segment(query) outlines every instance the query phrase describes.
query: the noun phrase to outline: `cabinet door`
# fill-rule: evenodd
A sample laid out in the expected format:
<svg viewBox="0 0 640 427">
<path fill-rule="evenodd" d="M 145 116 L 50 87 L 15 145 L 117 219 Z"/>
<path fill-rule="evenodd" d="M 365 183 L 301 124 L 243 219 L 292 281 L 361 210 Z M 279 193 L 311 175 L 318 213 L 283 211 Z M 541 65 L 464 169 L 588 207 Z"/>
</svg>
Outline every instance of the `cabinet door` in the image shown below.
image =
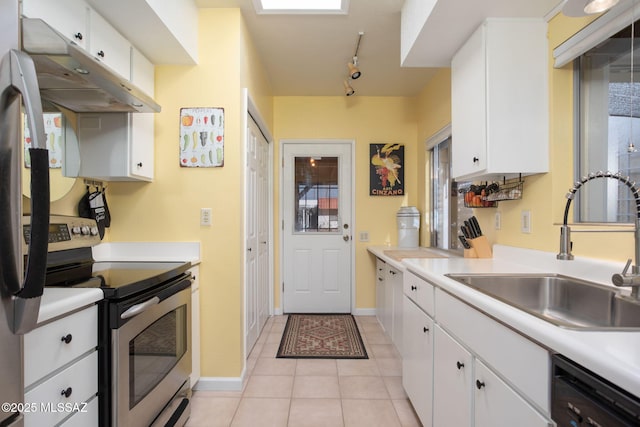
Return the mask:
<svg viewBox="0 0 640 427">
<path fill-rule="evenodd" d="M 55 1 L 47 0 L 23 0 L 23 16 L 30 18 L 40 18 L 59 32 L 68 39 L 72 41 L 79 46 L 86 49 L 88 37 L 88 8 L 83 0 L 59 0 Z"/>
<path fill-rule="evenodd" d="M 130 163 L 129 168 L 131 175 L 146 180 L 152 180 L 154 176 L 154 113 L 135 113 L 131 115 L 131 132 Z"/>
<path fill-rule="evenodd" d="M 383 325 L 384 309 L 384 303 L 385 275 L 386 263 L 377 257 L 376 262 L 376 316 L 380 324 Z"/>
<path fill-rule="evenodd" d="M 486 140 L 487 134 L 486 122 L 487 118 L 486 87 L 485 27 L 483 24 L 469 39 L 453 57 L 451 70 L 452 78 L 452 177 L 456 178 L 478 173 L 487 168 Z"/>
<path fill-rule="evenodd" d="M 390 272 L 392 276 L 391 286 L 393 295 L 393 308 L 392 312 L 393 320 L 392 324 L 393 330 L 392 336 L 393 338 L 393 342 L 401 355 L 403 351 L 403 274 L 400 270 L 390 269 Z"/>
<path fill-rule="evenodd" d="M 131 75 L 131 44 L 103 18 L 96 12 L 90 9 L 90 28 L 90 37 L 89 50 L 90 54 L 129 81 Z"/>
<path fill-rule="evenodd" d="M 472 391 L 473 369 L 473 356 L 453 338 L 443 331 L 439 326 L 435 326 L 434 337 L 434 402 L 433 407 L 434 415 L 433 426 L 438 427 L 458 426 L 457 427 L 471 426 Z"/>
<path fill-rule="evenodd" d="M 396 271 L 392 269 L 389 265 L 386 265 L 385 281 L 384 286 L 384 294 L 383 321 L 383 326 L 388 336 L 393 340 L 393 310 L 394 302 L 393 285 L 392 287 L 394 276 Z M 394 274 L 391 273 L 392 270 Z"/>
<path fill-rule="evenodd" d="M 553 424 L 537 411 L 481 362 L 476 359 L 474 387 L 475 427 L 515 426 L 524 427 L 547 427 Z"/>
<path fill-rule="evenodd" d="M 402 382 L 405 390 L 414 408 L 424 427 L 432 426 L 433 390 L 433 320 L 421 310 L 408 297 L 403 297 L 403 335 Z"/>
<path fill-rule="evenodd" d="M 154 97 L 155 69 L 154 64 L 149 61 L 141 52 L 134 47 L 132 47 L 131 64 L 131 82 L 137 87 L 142 90 L 151 97 Z"/>
</svg>

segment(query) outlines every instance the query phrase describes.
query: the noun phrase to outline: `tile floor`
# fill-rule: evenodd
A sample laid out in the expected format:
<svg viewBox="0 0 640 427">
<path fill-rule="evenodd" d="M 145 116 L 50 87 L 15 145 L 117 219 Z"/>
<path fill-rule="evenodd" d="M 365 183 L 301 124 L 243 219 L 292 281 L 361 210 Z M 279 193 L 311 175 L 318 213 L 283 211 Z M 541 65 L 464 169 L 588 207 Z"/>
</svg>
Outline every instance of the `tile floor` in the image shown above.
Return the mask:
<svg viewBox="0 0 640 427">
<path fill-rule="evenodd" d="M 279 359 L 275 357 L 286 322 L 286 316 L 276 316 L 269 319 L 248 360 L 248 378 L 243 391 L 233 392 L 197 391 L 193 394 L 191 415 L 186 427 L 267 427 L 368 427 L 421 426 L 403 389 L 401 381 L 401 361 L 397 351 L 373 316 L 355 316 L 369 356 L 368 360 L 341 359 L 335 360 Z"/>
</svg>

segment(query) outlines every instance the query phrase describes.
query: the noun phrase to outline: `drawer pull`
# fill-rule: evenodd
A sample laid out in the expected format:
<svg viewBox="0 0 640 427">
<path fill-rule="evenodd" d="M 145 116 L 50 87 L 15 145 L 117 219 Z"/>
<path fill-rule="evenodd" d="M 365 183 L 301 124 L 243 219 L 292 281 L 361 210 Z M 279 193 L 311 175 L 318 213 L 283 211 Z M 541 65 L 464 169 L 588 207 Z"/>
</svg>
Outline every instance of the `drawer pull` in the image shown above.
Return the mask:
<svg viewBox="0 0 640 427">
<path fill-rule="evenodd" d="M 465 366 L 464 363 L 462 363 L 458 361 L 457 360 L 456 365 L 458 370 L 459 370 Z"/>
<path fill-rule="evenodd" d="M 79 33 L 74 34 L 74 38 L 79 39 L 77 40 L 82 40 L 83 38 L 83 37 L 82 33 L 78 32 Z"/>
<path fill-rule="evenodd" d="M 423 327 L 423 332 L 426 333 L 429 331 L 429 328 L 425 327 Z"/>
<path fill-rule="evenodd" d="M 101 50 L 97 52 L 97 55 L 102 58 L 106 57 L 105 56 L 105 54 L 103 50 Z"/>
<path fill-rule="evenodd" d="M 66 336 L 61 337 L 61 341 L 65 343 L 65 344 L 69 344 L 72 340 L 72 336 L 71 334 L 67 334 Z"/>
<path fill-rule="evenodd" d="M 70 387 L 66 388 L 68 389 L 64 389 L 61 391 L 61 395 L 65 397 L 65 398 L 69 398 L 71 396 L 72 392 L 72 388 Z"/>
<path fill-rule="evenodd" d="M 412 285 L 411 288 L 412 291 L 416 291 L 417 290 L 417 286 Z"/>
<path fill-rule="evenodd" d="M 485 383 L 480 381 L 481 380 L 476 380 L 476 386 L 478 390 L 483 389 L 481 388 L 485 387 Z"/>
<path fill-rule="evenodd" d="M 395 275 L 396 273 L 396 272 L 392 270 L 388 271 L 391 273 L 389 274 Z"/>
</svg>

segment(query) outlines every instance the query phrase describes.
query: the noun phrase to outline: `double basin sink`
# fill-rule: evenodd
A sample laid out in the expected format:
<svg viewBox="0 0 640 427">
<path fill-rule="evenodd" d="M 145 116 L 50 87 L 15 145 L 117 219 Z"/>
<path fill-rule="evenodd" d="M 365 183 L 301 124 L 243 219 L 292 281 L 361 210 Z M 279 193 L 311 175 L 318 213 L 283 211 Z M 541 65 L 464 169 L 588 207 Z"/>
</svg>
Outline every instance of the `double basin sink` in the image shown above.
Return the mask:
<svg viewBox="0 0 640 427">
<path fill-rule="evenodd" d="M 617 289 L 567 276 L 552 274 L 447 274 L 446 276 L 501 301 L 560 327 L 583 330 L 627 330 L 640 331 L 640 302 L 622 294 Z"/>
</svg>

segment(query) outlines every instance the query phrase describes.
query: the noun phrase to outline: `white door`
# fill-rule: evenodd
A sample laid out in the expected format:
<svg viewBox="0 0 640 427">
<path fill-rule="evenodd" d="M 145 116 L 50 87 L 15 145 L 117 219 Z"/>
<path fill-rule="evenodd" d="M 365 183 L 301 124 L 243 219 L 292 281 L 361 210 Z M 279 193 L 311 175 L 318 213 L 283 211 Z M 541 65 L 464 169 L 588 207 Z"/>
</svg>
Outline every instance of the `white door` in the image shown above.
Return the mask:
<svg viewBox="0 0 640 427">
<path fill-rule="evenodd" d="M 268 186 L 269 166 L 269 158 L 268 143 L 253 120 L 249 120 L 246 151 L 247 158 L 246 169 L 246 215 L 245 246 L 246 250 L 245 263 L 245 280 L 246 284 L 245 297 L 245 343 L 247 356 L 253 347 L 269 315 L 269 190 Z"/>
<path fill-rule="evenodd" d="M 352 220 L 352 144 L 347 142 L 320 141 L 305 143 L 288 142 L 283 144 L 283 308 L 284 313 L 351 313 L 352 274 L 351 270 Z"/>
</svg>

